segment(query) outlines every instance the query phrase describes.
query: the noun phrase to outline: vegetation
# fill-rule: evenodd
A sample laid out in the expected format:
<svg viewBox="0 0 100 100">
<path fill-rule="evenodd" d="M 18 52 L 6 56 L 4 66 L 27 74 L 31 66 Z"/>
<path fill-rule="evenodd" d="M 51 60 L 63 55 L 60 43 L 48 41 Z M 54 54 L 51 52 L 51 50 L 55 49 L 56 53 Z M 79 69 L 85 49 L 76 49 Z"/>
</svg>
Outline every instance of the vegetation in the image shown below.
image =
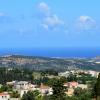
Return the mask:
<svg viewBox="0 0 100 100">
<path fill-rule="evenodd" d="M 21 100 L 35 100 L 34 94 L 33 91 L 28 91 L 28 92 L 24 94 Z"/>
<path fill-rule="evenodd" d="M 100 100 L 100 75 L 99 73 L 97 81 L 94 87 L 94 95 L 96 98 L 96 100 Z"/>
<path fill-rule="evenodd" d="M 2 85 L 0 89 L 0 93 L 7 91 L 7 92 L 12 91 L 12 86 L 6 85 Z"/>
<path fill-rule="evenodd" d="M 32 72 L 28 70 L 24 69 L 23 70 L 15 68 L 14 68 L 10 70 L 6 68 L 0 68 L 0 84 L 6 84 L 6 82 L 13 81 L 13 80 L 24 81 L 22 80 L 27 81 L 33 81 Z"/>
<path fill-rule="evenodd" d="M 70 74 L 67 78 L 68 83 L 69 82 L 74 81 L 76 81 L 81 84 L 87 84 L 87 83 L 92 81 L 94 83 L 93 81 L 96 81 L 96 77 L 93 77 L 89 74 L 85 74 L 83 73 L 78 75 L 80 75 L 80 77 L 75 76 L 77 75 Z"/>
<path fill-rule="evenodd" d="M 23 95 L 22 99 L 20 100 L 44 100 L 43 97 L 44 96 L 41 96 L 39 91 L 37 90 L 35 91 L 29 91 Z"/>
<path fill-rule="evenodd" d="M 16 68 L 21 68 L 21 69 L 25 68 L 36 71 L 48 71 L 52 73 L 52 69 L 55 73 L 55 71 L 58 72 L 59 72 L 71 69 L 85 69 L 90 70 L 88 69 L 94 70 L 98 70 L 96 71 L 100 70 L 99 64 L 95 63 L 95 62 L 99 60 L 97 58 L 97 60 L 94 58 L 89 59 L 89 58 L 80 59 L 78 58 L 58 58 L 60 59 L 56 58 L 40 57 L 23 56 L 19 55 L 11 55 L 13 56 L 5 57 L 0 57 L 0 67 L 13 68 L 13 67 Z M 90 62 L 91 61 L 93 62 Z"/>
<path fill-rule="evenodd" d="M 61 79 L 52 79 L 50 82 L 50 84 L 53 90 L 53 94 L 51 95 L 50 100 L 66 100 L 66 96 L 65 91 L 66 91 L 66 87 L 63 86 L 63 80 Z"/>
<path fill-rule="evenodd" d="M 19 95 L 18 91 L 13 91 L 10 93 L 10 97 L 13 98 L 19 98 L 20 97 L 20 93 Z"/>
</svg>

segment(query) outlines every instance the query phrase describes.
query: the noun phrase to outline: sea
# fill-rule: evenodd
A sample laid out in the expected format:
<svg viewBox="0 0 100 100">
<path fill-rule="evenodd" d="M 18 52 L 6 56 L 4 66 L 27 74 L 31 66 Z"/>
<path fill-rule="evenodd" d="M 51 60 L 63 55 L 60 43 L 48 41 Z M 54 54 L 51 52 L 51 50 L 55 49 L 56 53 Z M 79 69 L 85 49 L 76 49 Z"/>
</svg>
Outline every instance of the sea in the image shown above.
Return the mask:
<svg viewBox="0 0 100 100">
<path fill-rule="evenodd" d="M 70 57 L 70 58 L 74 57 L 85 58 L 83 57 L 88 58 L 90 58 L 100 56 L 100 48 L 4 48 L 0 49 L 0 56 L 11 55 L 17 55 L 32 56 L 47 57 L 56 57 L 65 58 Z"/>
</svg>

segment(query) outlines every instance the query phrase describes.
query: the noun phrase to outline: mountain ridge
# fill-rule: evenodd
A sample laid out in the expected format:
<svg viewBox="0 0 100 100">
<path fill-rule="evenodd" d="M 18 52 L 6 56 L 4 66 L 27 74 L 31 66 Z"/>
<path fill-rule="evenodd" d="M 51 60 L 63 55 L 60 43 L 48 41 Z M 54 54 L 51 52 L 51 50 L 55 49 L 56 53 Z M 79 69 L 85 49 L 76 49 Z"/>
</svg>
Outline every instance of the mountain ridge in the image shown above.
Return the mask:
<svg viewBox="0 0 100 100">
<path fill-rule="evenodd" d="M 10 67 L 25 68 L 29 68 L 29 69 L 38 71 L 49 70 L 62 71 L 75 69 L 79 69 L 94 70 L 99 70 L 100 72 L 100 63 L 96 63 L 100 61 L 100 59 L 96 59 L 96 57 L 94 58 L 62 58 L 46 57 L 31 56 L 17 55 L 13 55 L 5 56 L 7 55 L 0 57 L 0 67 Z"/>
</svg>

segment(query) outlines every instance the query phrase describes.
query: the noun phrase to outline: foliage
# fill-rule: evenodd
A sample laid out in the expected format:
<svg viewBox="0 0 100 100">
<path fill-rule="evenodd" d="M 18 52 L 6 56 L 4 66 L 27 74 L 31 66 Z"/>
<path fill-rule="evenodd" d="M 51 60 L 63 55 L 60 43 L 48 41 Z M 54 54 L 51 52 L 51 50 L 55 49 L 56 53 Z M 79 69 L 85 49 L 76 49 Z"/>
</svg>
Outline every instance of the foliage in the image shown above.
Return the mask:
<svg viewBox="0 0 100 100">
<path fill-rule="evenodd" d="M 12 93 L 10 93 L 10 97 L 13 98 L 19 98 L 20 97 L 20 93 L 19 95 L 18 91 L 12 91 Z"/>
<path fill-rule="evenodd" d="M 7 85 L 3 85 L 2 87 L 1 85 L 0 92 L 3 92 L 8 91 L 6 92 L 12 91 L 12 86 Z"/>
<path fill-rule="evenodd" d="M 35 100 L 34 94 L 33 91 L 28 91 L 28 92 L 24 94 L 21 100 Z"/>
<path fill-rule="evenodd" d="M 2 84 L 6 84 L 6 82 L 13 81 L 13 80 L 24 81 L 22 80 L 27 81 L 33 81 L 31 74 L 32 76 L 32 72 L 28 70 L 24 69 L 13 68 L 10 70 L 6 68 L 0 68 L 0 83 Z"/>
<path fill-rule="evenodd" d="M 50 100 L 66 100 L 66 96 L 65 91 L 66 91 L 66 87 L 63 86 L 63 81 L 60 79 L 53 79 L 53 81 L 52 79 L 50 83 L 51 83 L 52 90 L 53 88 L 53 93 L 50 98 Z"/>
<path fill-rule="evenodd" d="M 69 82 L 73 81 L 77 81 L 77 79 L 76 75 L 70 74 L 67 78 L 68 83 Z"/>
<path fill-rule="evenodd" d="M 94 87 L 94 93 L 97 99 L 98 100 L 100 100 L 100 73 L 99 73 L 97 81 Z"/>
<path fill-rule="evenodd" d="M 90 91 L 86 89 L 76 88 L 74 91 L 74 96 L 78 98 L 80 99 L 78 100 L 91 100 L 91 91 Z"/>
<path fill-rule="evenodd" d="M 37 90 L 33 91 L 29 91 L 23 95 L 23 96 L 21 100 L 44 100 L 42 95 L 39 94 L 41 93 Z"/>
</svg>

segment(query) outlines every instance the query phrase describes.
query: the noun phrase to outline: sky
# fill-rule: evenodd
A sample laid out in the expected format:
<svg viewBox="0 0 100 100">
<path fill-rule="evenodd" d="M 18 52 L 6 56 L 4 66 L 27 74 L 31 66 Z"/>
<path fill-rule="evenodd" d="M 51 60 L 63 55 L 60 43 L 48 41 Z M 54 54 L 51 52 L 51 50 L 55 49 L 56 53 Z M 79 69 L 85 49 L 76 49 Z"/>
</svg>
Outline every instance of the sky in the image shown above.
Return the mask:
<svg viewBox="0 0 100 100">
<path fill-rule="evenodd" d="M 100 0 L 0 0 L 0 48 L 66 48 L 73 47 L 85 48 L 89 47 L 98 48 L 100 47 Z"/>
</svg>

